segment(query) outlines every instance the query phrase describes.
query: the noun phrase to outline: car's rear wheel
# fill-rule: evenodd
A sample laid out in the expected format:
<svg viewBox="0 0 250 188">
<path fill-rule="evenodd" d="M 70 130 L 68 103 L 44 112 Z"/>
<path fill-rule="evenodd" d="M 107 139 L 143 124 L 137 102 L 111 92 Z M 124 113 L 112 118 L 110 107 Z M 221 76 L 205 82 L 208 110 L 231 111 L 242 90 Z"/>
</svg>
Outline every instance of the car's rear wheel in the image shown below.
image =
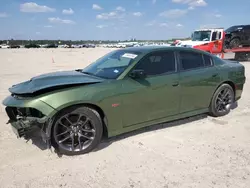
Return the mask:
<svg viewBox="0 0 250 188">
<path fill-rule="evenodd" d="M 52 143 L 57 150 L 62 154 L 69 155 L 75 155 L 87 153 L 93 150 L 100 142 L 102 137 L 103 131 L 103 127 L 101 118 L 97 111 L 91 108 L 87 107 L 74 107 L 63 110 L 60 114 L 59 113 L 55 119 L 52 130 Z"/>
<path fill-rule="evenodd" d="M 235 38 L 231 40 L 229 44 L 229 47 L 232 48 L 238 48 L 240 45 L 241 44 L 240 39 L 236 38 Z"/>
<path fill-rule="evenodd" d="M 234 91 L 232 88 L 229 84 L 222 84 L 216 91 L 213 96 L 210 106 L 210 115 L 214 116 L 215 117 L 223 116 L 229 113 L 234 102 L 235 96 Z"/>
</svg>

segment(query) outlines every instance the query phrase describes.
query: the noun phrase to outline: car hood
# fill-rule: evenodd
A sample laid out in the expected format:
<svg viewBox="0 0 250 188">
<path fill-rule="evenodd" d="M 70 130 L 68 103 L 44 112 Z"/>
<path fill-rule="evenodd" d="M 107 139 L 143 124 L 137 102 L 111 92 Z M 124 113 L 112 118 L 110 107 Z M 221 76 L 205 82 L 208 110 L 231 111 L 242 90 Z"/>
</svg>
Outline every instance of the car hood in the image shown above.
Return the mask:
<svg viewBox="0 0 250 188">
<path fill-rule="evenodd" d="M 39 91 L 48 89 L 57 88 L 62 88 L 62 86 L 70 86 L 83 84 L 87 84 L 103 82 L 105 80 L 103 79 L 85 74 L 78 71 L 57 71 L 59 72 L 55 72 L 44 74 L 34 77 L 27 81 L 14 85 L 10 88 L 9 89 L 10 92 L 14 94 L 32 94 Z"/>
<path fill-rule="evenodd" d="M 177 46 L 183 46 L 192 47 L 197 45 L 201 45 L 204 44 L 209 43 L 209 41 L 196 41 L 188 40 L 186 41 L 180 41 Z"/>
</svg>

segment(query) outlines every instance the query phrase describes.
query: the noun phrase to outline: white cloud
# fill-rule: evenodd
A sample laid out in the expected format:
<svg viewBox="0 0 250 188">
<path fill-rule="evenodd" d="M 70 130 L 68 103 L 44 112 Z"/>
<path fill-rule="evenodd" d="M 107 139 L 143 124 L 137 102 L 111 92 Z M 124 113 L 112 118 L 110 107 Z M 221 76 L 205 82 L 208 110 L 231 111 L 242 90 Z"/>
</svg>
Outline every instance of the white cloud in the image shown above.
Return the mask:
<svg viewBox="0 0 250 188">
<path fill-rule="evenodd" d="M 219 18 L 223 16 L 220 14 L 217 14 L 213 15 L 217 18 Z"/>
<path fill-rule="evenodd" d="M 206 1 L 202 0 L 193 0 L 188 4 L 191 6 L 195 7 L 202 6 L 206 6 L 207 5 Z"/>
<path fill-rule="evenodd" d="M 177 24 L 176 27 L 183 27 L 183 25 L 181 24 Z"/>
<path fill-rule="evenodd" d="M 201 25 L 200 28 L 201 29 L 213 28 L 218 27 L 217 24 L 204 24 L 206 25 Z"/>
<path fill-rule="evenodd" d="M 216 11 L 212 13 L 211 12 L 203 14 L 203 16 L 207 19 L 221 18 L 223 16 L 221 14 Z"/>
<path fill-rule="evenodd" d="M 126 10 L 126 9 L 120 6 L 119 6 L 115 9 L 118 11 L 125 12 Z"/>
<path fill-rule="evenodd" d="M 169 25 L 166 23 L 160 23 L 160 27 L 167 27 Z"/>
<path fill-rule="evenodd" d="M 39 5 L 33 2 L 30 2 L 22 4 L 20 6 L 20 11 L 23 12 L 30 12 L 28 13 L 34 12 L 32 13 L 39 12 L 53 12 L 56 10 L 53 8 L 51 8 L 47 6 L 43 5 Z"/>
<path fill-rule="evenodd" d="M 1 13 L 0 14 L 0 18 L 4 18 L 8 17 L 8 14 L 4 12 L 3 12 Z"/>
<path fill-rule="evenodd" d="M 65 9 L 61 12 L 64 14 L 70 15 L 74 14 L 74 12 L 71 8 L 69 9 Z"/>
<path fill-rule="evenodd" d="M 151 21 L 145 24 L 145 26 L 149 26 L 150 27 L 155 25 L 156 23 L 156 21 L 154 20 L 152 21 Z"/>
<path fill-rule="evenodd" d="M 120 19 L 124 18 L 126 14 L 125 12 L 126 10 L 122 7 L 118 6 L 114 11 L 106 13 L 98 14 L 96 17 L 96 19 L 102 19 L 106 20 L 111 19 Z"/>
<path fill-rule="evenodd" d="M 106 25 L 99 25 L 95 27 L 98 27 L 96 28 L 102 29 L 108 26 Z"/>
<path fill-rule="evenodd" d="M 54 26 L 48 25 L 43 26 L 46 28 L 52 28 Z"/>
<path fill-rule="evenodd" d="M 75 24 L 75 22 L 71 20 L 61 19 L 58 17 L 54 18 L 56 17 L 51 17 L 53 18 L 48 18 L 49 22 L 51 23 L 55 23 L 70 24 Z"/>
<path fill-rule="evenodd" d="M 100 6 L 96 4 L 93 4 L 92 7 L 92 9 L 97 10 L 101 10 L 104 9 Z"/>
<path fill-rule="evenodd" d="M 142 13 L 140 12 L 134 12 L 133 15 L 138 17 L 142 16 Z"/>
<path fill-rule="evenodd" d="M 207 4 L 205 0 L 172 0 L 172 2 L 177 3 L 183 4 L 187 4 L 191 7 L 193 7 L 206 6 Z"/>
<path fill-rule="evenodd" d="M 95 17 L 98 19 L 102 19 L 106 20 L 111 19 L 120 19 L 124 17 L 124 14 L 119 14 L 118 12 L 112 11 L 114 12 L 104 13 L 100 14 Z"/>
<path fill-rule="evenodd" d="M 194 10 L 194 8 L 195 7 L 192 6 L 188 7 L 188 10 Z"/>
<path fill-rule="evenodd" d="M 152 4 L 156 4 L 156 1 L 158 0 L 152 0 Z"/>
<path fill-rule="evenodd" d="M 178 18 L 183 16 L 187 14 L 188 11 L 187 10 L 177 9 L 170 9 L 172 10 L 165 11 L 159 14 L 159 16 L 170 18 Z"/>
</svg>

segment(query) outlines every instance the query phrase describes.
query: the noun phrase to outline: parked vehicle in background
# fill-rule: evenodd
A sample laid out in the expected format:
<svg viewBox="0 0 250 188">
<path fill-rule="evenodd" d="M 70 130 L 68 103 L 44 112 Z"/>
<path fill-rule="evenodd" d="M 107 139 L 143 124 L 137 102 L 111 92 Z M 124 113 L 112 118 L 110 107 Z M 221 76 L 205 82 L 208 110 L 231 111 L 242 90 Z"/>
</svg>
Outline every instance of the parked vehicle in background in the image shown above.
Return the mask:
<svg viewBox="0 0 250 188">
<path fill-rule="evenodd" d="M 10 46 L 6 44 L 1 44 L 3 45 L 0 45 L 2 49 L 6 49 L 10 48 Z"/>
<path fill-rule="evenodd" d="M 147 46 L 149 47 L 135 47 L 115 50 L 107 54 L 85 68 L 71 71 L 61 71 L 40 75 L 12 86 L 9 90 L 11 94 L 3 101 L 11 126 L 18 137 L 25 136 L 31 129 L 36 127 L 40 129 L 42 138 L 48 145 L 52 144 L 60 153 L 70 155 L 88 153 L 98 146 L 103 136 L 112 137 L 127 132 L 151 125 L 179 119 L 199 114 L 206 113 L 216 117 L 228 114 L 234 102 L 238 101 L 241 97 L 245 81 L 245 67 L 238 62 L 234 62 L 221 59 L 207 52 L 191 48 L 179 47 Z"/>
<path fill-rule="evenodd" d="M 95 48 L 96 47 L 95 44 L 85 44 L 85 47 L 88 48 Z"/>
<path fill-rule="evenodd" d="M 34 44 L 30 43 L 32 44 L 27 44 L 23 47 L 28 48 L 40 48 L 42 46 L 35 44 Z"/>
<path fill-rule="evenodd" d="M 20 48 L 20 45 L 10 45 L 10 48 Z"/>
<path fill-rule="evenodd" d="M 190 47 L 206 51 L 214 54 L 218 54 L 222 53 L 223 47 L 224 32 L 223 28 L 214 28 L 212 29 L 204 29 L 196 30 L 192 33 L 191 40 L 181 41 L 180 39 L 179 42 L 175 46 Z"/>
<path fill-rule="evenodd" d="M 82 48 L 82 45 L 79 45 L 73 44 L 69 47 L 72 48 Z"/>
<path fill-rule="evenodd" d="M 225 42 L 226 48 L 237 48 L 241 46 L 241 45 L 247 47 L 245 46 L 249 47 L 250 45 L 250 25 L 234 25 L 236 26 L 229 27 L 229 28 L 225 30 Z"/>
<path fill-rule="evenodd" d="M 234 53 L 235 53 L 235 60 L 244 61 L 248 61 L 250 57 L 250 47 L 246 46 L 242 46 L 234 48 L 229 48 L 226 44 L 226 33 L 223 28 L 211 28 L 213 29 L 206 28 L 208 29 L 195 30 L 193 34 L 192 35 L 192 39 L 190 40 L 184 41 L 180 41 L 174 46 L 178 46 L 189 47 L 199 49 L 210 53 L 216 55 L 221 58 L 224 58 L 224 54 L 229 52 Z"/>
<path fill-rule="evenodd" d="M 58 45 L 56 44 L 49 44 L 44 47 L 46 48 L 58 48 Z"/>
</svg>

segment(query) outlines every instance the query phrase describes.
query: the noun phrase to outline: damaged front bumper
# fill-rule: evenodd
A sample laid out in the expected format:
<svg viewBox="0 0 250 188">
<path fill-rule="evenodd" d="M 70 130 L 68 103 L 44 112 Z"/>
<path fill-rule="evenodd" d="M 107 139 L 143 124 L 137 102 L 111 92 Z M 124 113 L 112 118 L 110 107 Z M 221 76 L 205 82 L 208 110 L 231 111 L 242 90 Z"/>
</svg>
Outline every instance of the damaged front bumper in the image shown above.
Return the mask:
<svg viewBox="0 0 250 188">
<path fill-rule="evenodd" d="M 13 132 L 15 133 L 18 138 L 20 138 L 24 136 L 29 132 L 38 127 L 42 129 L 44 125 L 48 120 L 48 118 L 46 117 L 41 118 L 29 117 L 22 117 L 20 115 L 16 121 L 12 120 L 9 120 L 7 123 L 7 124 L 10 123 L 12 127 Z"/>
<path fill-rule="evenodd" d="M 5 109 L 7 114 L 9 118 L 8 124 L 11 124 L 12 129 L 18 138 L 33 136 L 30 134 L 34 130 L 39 130 L 42 140 L 46 143 L 49 148 L 50 146 L 50 134 L 52 123 L 52 119 L 50 115 L 54 113 L 55 113 L 55 109 L 43 102 L 38 99 L 19 99 L 15 97 L 11 96 L 8 96 L 3 102 L 3 103 L 6 107 Z"/>
<path fill-rule="evenodd" d="M 33 137 L 32 132 L 38 130 L 40 134 L 39 135 L 47 146 L 49 149 L 50 145 L 50 128 L 52 123 L 51 119 L 46 116 L 40 117 L 34 117 L 22 115 L 19 114 L 20 113 L 18 108 L 8 107 L 6 107 L 6 112 L 10 118 L 7 124 L 11 124 L 12 131 L 14 132 L 18 139 L 19 138 L 23 137 L 25 138 Z M 25 111 L 31 110 L 26 108 Z M 18 114 L 16 114 L 17 111 Z"/>
</svg>

